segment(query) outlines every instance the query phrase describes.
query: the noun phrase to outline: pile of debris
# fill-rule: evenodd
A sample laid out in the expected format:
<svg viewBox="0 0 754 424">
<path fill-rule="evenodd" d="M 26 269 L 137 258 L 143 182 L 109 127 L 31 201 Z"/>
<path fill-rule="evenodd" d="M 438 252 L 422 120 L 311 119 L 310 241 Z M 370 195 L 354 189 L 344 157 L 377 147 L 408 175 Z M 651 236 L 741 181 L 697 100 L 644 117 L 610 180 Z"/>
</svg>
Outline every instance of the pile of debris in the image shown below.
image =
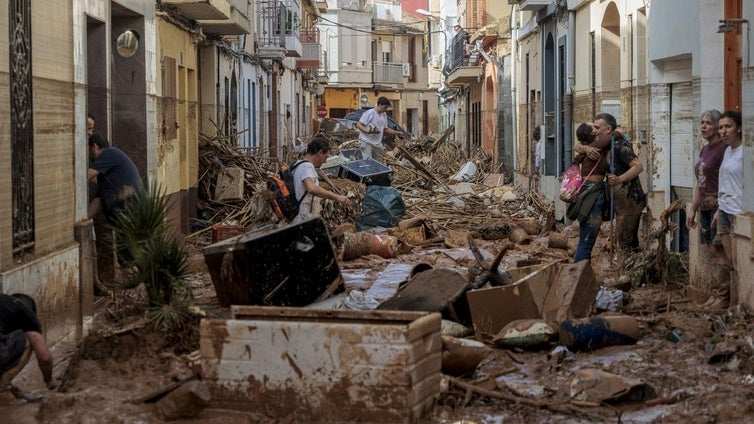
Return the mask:
<svg viewBox="0 0 754 424">
<path fill-rule="evenodd" d="M 399 191 L 406 205 L 406 218 L 419 217 L 435 230 L 476 228 L 481 220 L 494 229 L 516 220 L 537 220 L 546 230 L 551 229 L 554 212 L 552 205 L 538 194 L 504 184 L 509 176 L 490 170 L 491 158 L 480 152 L 476 157 L 468 158 L 457 143 L 444 142 L 450 131 L 437 140 L 427 137 L 409 142 L 400 139 L 385 155 L 385 164 L 392 169 L 392 187 Z M 300 155 L 286 151 L 281 162 L 275 154 L 268 158 L 260 158 L 259 154 L 247 154 L 233 145 L 235 138 L 221 135 L 210 137 L 201 135 L 199 146 L 199 207 L 202 216 L 195 226 L 200 229 L 191 236 L 204 233 L 217 224 L 236 227 L 242 231 L 278 222 L 269 206 L 266 190 L 265 176 L 276 171 L 281 163 L 292 163 Z M 349 207 L 330 200 L 315 198 L 315 209 L 325 221 L 329 230 L 334 231 L 343 224 L 354 223 L 361 212 L 361 204 L 367 188 L 362 184 L 331 173 L 320 172 L 320 182 L 326 189 L 348 196 L 354 205 Z M 357 139 L 333 147 L 335 156 L 359 143 Z M 337 158 L 347 163 L 349 158 Z"/>
</svg>

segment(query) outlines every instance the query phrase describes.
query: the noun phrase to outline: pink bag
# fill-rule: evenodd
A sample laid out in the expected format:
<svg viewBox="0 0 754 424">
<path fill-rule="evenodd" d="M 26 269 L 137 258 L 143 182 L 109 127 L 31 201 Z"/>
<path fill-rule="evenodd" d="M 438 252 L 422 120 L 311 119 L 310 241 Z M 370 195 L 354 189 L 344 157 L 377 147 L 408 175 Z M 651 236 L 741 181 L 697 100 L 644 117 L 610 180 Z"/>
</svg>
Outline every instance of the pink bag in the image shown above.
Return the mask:
<svg viewBox="0 0 754 424">
<path fill-rule="evenodd" d="M 559 199 L 567 203 L 572 203 L 576 201 L 578 197 L 580 189 L 584 181 L 581 175 L 581 170 L 579 166 L 574 164 L 566 170 L 562 177 L 562 180 Z"/>
<path fill-rule="evenodd" d="M 602 152 L 599 158 L 589 173 L 586 178 L 582 178 L 580 166 L 575 164 L 568 168 L 562 177 L 562 180 L 559 199 L 564 202 L 569 203 L 573 203 L 577 200 L 583 185 L 592 174 L 600 162 L 602 157 Z"/>
</svg>

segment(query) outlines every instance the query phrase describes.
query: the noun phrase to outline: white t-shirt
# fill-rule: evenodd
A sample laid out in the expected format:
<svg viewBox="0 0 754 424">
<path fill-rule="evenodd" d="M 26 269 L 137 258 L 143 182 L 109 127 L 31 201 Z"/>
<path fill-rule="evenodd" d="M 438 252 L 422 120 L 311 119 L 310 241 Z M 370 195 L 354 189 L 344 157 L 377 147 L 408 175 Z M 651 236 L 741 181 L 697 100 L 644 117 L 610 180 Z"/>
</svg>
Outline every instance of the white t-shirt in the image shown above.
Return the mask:
<svg viewBox="0 0 754 424">
<path fill-rule="evenodd" d="M 359 121 L 361 123 L 365 126 L 374 125 L 379 132 L 375 134 L 367 134 L 360 131 L 359 136 L 359 140 L 378 147 L 382 147 L 382 141 L 384 129 L 387 127 L 387 113 L 378 114 L 374 108 L 373 108 L 363 113 Z"/>
<path fill-rule="evenodd" d="M 742 150 L 742 145 L 736 148 L 729 147 L 725 150 L 722 163 L 719 169 L 718 186 L 718 203 L 719 209 L 729 214 L 734 215 L 743 213 L 742 205 L 743 185 Z"/>
<path fill-rule="evenodd" d="M 316 170 L 313 164 L 307 161 L 299 164 L 293 171 L 293 177 L 295 193 L 297 199 L 302 199 L 302 196 L 306 195 L 301 202 L 299 209 L 299 213 L 292 221 L 292 223 L 298 223 L 312 216 L 312 208 L 313 196 L 307 193 L 304 183 L 304 179 L 311 178 L 318 186 L 318 178 Z"/>
</svg>

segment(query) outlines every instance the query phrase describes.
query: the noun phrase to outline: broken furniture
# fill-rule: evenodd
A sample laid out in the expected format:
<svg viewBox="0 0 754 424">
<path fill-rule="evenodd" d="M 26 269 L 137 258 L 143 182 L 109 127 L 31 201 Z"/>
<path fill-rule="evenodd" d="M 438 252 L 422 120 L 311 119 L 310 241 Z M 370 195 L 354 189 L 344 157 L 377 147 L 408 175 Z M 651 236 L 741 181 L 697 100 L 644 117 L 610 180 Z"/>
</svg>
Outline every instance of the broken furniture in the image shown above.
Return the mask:
<svg viewBox="0 0 754 424">
<path fill-rule="evenodd" d="M 290 225 L 279 229 L 271 226 L 242 234 L 204 248 L 204 255 L 219 301 L 223 305 L 253 305 L 304 306 L 327 297 L 333 293 L 342 282 L 340 271 L 325 223 L 321 218 L 315 218 L 296 225 Z"/>
<path fill-rule="evenodd" d="M 271 418 L 294 418 L 299 422 L 416 422 L 432 409 L 435 398 L 440 392 L 441 372 L 441 320 L 439 314 L 415 312 L 327 310 L 266 307 L 233 306 L 230 320 L 203 319 L 200 328 L 200 348 L 203 378 L 212 393 L 211 407 L 259 412 Z"/>
</svg>

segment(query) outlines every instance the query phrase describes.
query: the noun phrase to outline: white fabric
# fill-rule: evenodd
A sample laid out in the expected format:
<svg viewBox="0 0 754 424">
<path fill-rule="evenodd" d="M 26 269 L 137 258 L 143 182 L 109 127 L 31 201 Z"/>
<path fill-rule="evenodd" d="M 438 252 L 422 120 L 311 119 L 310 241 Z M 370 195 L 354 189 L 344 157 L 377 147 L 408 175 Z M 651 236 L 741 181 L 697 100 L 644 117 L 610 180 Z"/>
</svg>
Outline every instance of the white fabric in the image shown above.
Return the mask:
<svg viewBox="0 0 754 424">
<path fill-rule="evenodd" d="M 374 125 L 379 132 L 375 134 L 367 134 L 360 131 L 359 136 L 359 140 L 381 148 L 384 129 L 387 127 L 387 113 L 378 114 L 374 108 L 373 108 L 363 113 L 359 121 L 361 123 L 365 126 Z"/>
<path fill-rule="evenodd" d="M 719 169 L 718 186 L 718 204 L 720 209 L 729 214 L 734 215 L 743 213 L 742 205 L 743 185 L 742 152 L 742 145 L 734 149 L 729 147 L 725 150 L 722 163 Z"/>
<path fill-rule="evenodd" d="M 540 140 L 536 143 L 535 154 L 535 167 L 539 168 L 541 164 L 542 156 L 542 140 Z"/>
<path fill-rule="evenodd" d="M 318 178 L 316 170 L 313 164 L 309 162 L 303 162 L 293 170 L 293 176 L 295 193 L 298 200 L 307 192 L 303 181 L 308 178 L 312 179 L 318 186 Z M 301 202 L 298 215 L 292 220 L 292 223 L 299 223 L 313 216 L 313 209 L 312 205 L 314 196 L 308 193 Z"/>
</svg>

